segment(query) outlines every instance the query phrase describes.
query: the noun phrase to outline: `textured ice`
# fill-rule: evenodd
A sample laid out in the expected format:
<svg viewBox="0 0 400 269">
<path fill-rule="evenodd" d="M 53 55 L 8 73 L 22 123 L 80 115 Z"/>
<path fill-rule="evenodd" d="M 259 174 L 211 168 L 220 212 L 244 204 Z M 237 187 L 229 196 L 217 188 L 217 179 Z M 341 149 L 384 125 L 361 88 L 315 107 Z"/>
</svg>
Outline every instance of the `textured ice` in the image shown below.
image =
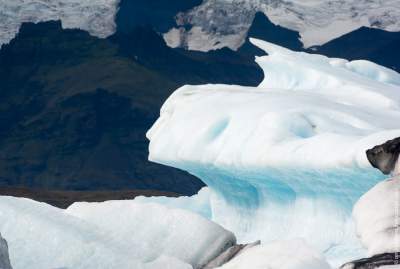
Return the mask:
<svg viewBox="0 0 400 269">
<path fill-rule="evenodd" d="M 7 43 L 14 37 L 19 30 L 20 26 L 23 22 L 39 22 L 53 20 L 61 20 L 64 28 L 76 28 L 88 31 L 90 34 L 100 37 L 105 37 L 115 32 L 115 21 L 114 21 L 118 6 L 120 0 L 70 0 L 66 1 L 60 0 L 0 0 L 0 45 Z"/>
<path fill-rule="evenodd" d="M 313 250 L 302 240 L 291 240 L 289 241 L 278 241 L 262 246 L 258 246 L 251 248 L 220 268 L 221 269 L 243 269 L 245 268 L 258 269 L 330 269 L 331 268 L 321 255 Z"/>
<path fill-rule="evenodd" d="M 42 203 L 35 202 L 30 200 L 10 197 L 0 197 L 0 230 L 3 236 L 8 240 L 11 262 L 14 269 L 72 268 L 99 269 L 105 268 L 138 269 L 188 269 L 195 268 L 213 258 L 220 253 L 212 253 L 234 243 L 235 239 L 232 233 L 227 231 L 218 225 L 190 212 L 177 209 L 169 209 L 159 204 L 143 203 L 132 201 L 111 202 L 91 204 L 75 204 L 67 210 L 58 209 Z"/>
<path fill-rule="evenodd" d="M 355 206 L 353 214 L 356 222 L 357 231 L 363 243 L 368 249 L 368 254 L 372 256 L 378 254 L 400 252 L 400 176 L 381 182 L 368 192 L 362 196 Z"/>
<path fill-rule="evenodd" d="M 195 268 L 200 268 L 221 252 L 236 243 L 235 236 L 221 227 L 196 214 L 178 209 L 168 209 L 155 203 L 142 203 L 134 201 L 110 201 L 102 203 L 76 203 L 67 209 L 66 213 L 84 220 L 95 225 L 119 242 L 125 242 L 126 248 L 135 249 L 131 254 L 136 260 L 144 256 L 148 260 L 152 260 L 162 254 L 168 256 L 174 257 L 191 265 Z"/>
<path fill-rule="evenodd" d="M 351 217 L 352 207 L 359 197 L 383 179 L 383 175 L 371 167 L 366 157 L 365 150 L 400 135 L 400 74 L 367 61 L 349 61 L 291 51 L 260 40 L 251 41 L 270 55 L 257 58 L 257 62 L 264 70 L 266 78 L 257 88 L 225 85 L 184 86 L 176 91 L 163 105 L 160 117 L 148 133 L 150 141 L 149 160 L 186 170 L 202 179 L 211 188 L 209 208 L 200 200 L 196 211 L 210 214 L 212 219 L 235 233 L 241 242 L 250 242 L 261 239 L 264 243 L 279 239 L 304 238 L 311 246 L 324 254 L 335 265 L 366 255 L 358 242 Z"/>
</svg>

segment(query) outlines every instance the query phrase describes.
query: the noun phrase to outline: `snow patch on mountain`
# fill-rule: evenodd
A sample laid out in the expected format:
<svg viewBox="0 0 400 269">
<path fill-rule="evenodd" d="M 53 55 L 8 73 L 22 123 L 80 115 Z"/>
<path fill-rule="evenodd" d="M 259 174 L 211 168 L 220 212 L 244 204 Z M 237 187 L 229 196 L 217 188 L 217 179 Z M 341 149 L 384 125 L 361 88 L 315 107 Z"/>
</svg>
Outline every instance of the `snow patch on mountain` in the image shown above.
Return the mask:
<svg viewBox="0 0 400 269">
<path fill-rule="evenodd" d="M 18 33 L 20 27 L 23 22 L 31 22 L 35 23 L 52 20 L 61 20 L 64 28 L 75 28 L 85 30 L 95 36 L 102 37 L 106 37 L 114 33 L 116 27 L 115 22 L 115 17 L 120 0 L 70 0 L 66 1 L 58 0 L 53 1 L 45 0 L 0 0 L 0 45 L 7 43 Z"/>
<path fill-rule="evenodd" d="M 195 7 L 191 10 L 177 15 L 176 20 L 178 27 L 173 29 L 164 35 L 166 42 L 173 47 L 186 47 L 192 50 L 206 51 L 226 47 L 237 50 L 244 42 L 248 31 L 257 12 L 263 12 L 274 23 L 292 30 L 300 32 L 302 41 L 305 47 L 316 45 L 321 45 L 342 35 L 350 32 L 362 26 L 372 27 L 390 31 L 400 31 L 400 1 L 394 0 L 362 0 L 358 1 L 342 0 L 333 0 L 329 1 L 319 0 L 302 1 L 298 0 L 206 0 L 199 6 Z"/>
</svg>

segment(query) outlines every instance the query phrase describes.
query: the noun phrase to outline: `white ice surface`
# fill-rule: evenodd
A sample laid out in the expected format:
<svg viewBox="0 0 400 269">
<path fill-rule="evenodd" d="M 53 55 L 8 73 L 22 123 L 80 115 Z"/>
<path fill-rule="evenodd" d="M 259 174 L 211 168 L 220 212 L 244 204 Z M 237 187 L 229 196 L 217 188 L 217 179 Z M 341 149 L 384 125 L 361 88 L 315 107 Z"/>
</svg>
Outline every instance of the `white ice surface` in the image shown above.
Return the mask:
<svg viewBox="0 0 400 269">
<path fill-rule="evenodd" d="M 400 135 L 400 74 L 367 61 L 349 61 L 290 51 L 266 42 L 252 39 L 253 43 L 266 51 L 270 55 L 257 58 L 257 62 L 264 70 L 266 79 L 256 88 L 227 85 L 184 86 L 176 91 L 163 105 L 160 117 L 147 134 L 150 141 L 149 160 L 186 170 L 202 179 L 211 189 L 209 206 L 200 200 L 195 210 L 210 215 L 211 219 L 235 233 L 241 242 L 250 242 L 260 239 L 265 243 L 273 240 L 300 237 L 327 257 L 334 266 L 366 254 L 358 242 L 351 217 L 352 207 L 359 197 L 384 177 L 369 165 L 365 150 Z"/>
<path fill-rule="evenodd" d="M 302 240 L 292 240 L 288 241 L 279 241 L 264 245 L 254 247 L 249 249 L 218 269 L 244 269 L 246 268 L 251 269 L 329 269 L 331 268 L 321 255 L 313 250 Z"/>
<path fill-rule="evenodd" d="M 8 240 L 11 263 L 14 269 L 49 269 L 53 268 L 94 269 L 118 268 L 123 269 L 192 269 L 191 263 L 196 268 L 219 253 L 212 253 L 228 243 L 232 243 L 235 239 L 232 233 L 202 217 L 187 211 L 176 209 L 170 209 L 159 204 L 130 201 L 120 201 L 89 204 L 83 203 L 75 204 L 67 210 L 58 209 L 45 204 L 25 199 L 9 197 L 0 197 L 0 232 Z"/>
<path fill-rule="evenodd" d="M 397 177 L 381 182 L 361 197 L 354 207 L 353 215 L 356 222 L 357 232 L 366 248 L 368 248 L 369 255 L 373 255 L 387 253 L 400 252 L 400 178 L 398 175 Z"/>
</svg>

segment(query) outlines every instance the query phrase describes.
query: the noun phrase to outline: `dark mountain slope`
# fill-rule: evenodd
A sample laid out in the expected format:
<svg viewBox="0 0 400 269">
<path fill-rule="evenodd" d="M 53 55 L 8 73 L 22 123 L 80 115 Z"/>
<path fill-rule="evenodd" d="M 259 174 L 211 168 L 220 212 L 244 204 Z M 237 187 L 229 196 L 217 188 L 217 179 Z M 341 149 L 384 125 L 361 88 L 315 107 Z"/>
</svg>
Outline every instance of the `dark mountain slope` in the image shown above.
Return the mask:
<svg viewBox="0 0 400 269">
<path fill-rule="evenodd" d="M 309 52 L 322 54 L 331 57 L 335 57 L 344 58 L 350 60 L 362 59 L 369 60 L 381 65 L 400 71 L 400 32 L 390 32 L 378 29 L 362 27 L 357 30 L 342 36 L 321 46 L 315 47 Z"/>
<path fill-rule="evenodd" d="M 179 84 L 118 54 L 118 47 L 109 41 L 95 38 L 80 30 L 62 30 L 58 21 L 38 24 L 24 24 L 19 35 L 8 45 L 3 46 L 0 52 L 0 129 L 0 185 L 32 187 L 50 189 L 146 189 L 167 190 L 183 194 L 194 194 L 203 184 L 197 179 L 177 170 L 150 163 L 147 159 L 147 142 L 144 134 L 157 117 L 161 104 Z"/>
<path fill-rule="evenodd" d="M 256 13 L 256 14 L 251 27 L 248 32 L 248 37 L 261 39 L 296 51 L 303 51 L 303 45 L 300 40 L 300 35 L 298 32 L 282 27 L 271 22 L 265 14 L 261 12 Z M 264 55 L 264 52 L 253 45 L 247 40 L 243 46 L 238 50 L 242 53 L 250 55 Z"/>
<path fill-rule="evenodd" d="M 175 89 L 187 83 L 235 83 L 249 85 L 257 85 L 264 75 L 250 58 L 229 50 L 223 50 L 206 53 L 193 53 L 169 48 L 161 37 L 150 27 L 136 27 L 129 33 L 117 33 L 108 39 L 98 39 L 80 30 L 63 30 L 59 21 L 35 24 L 29 23 L 23 25 L 17 37 L 0 50 L 0 99 L 0 186 L 18 186 L 64 190 L 139 189 L 163 190 L 181 194 L 194 194 L 204 183 L 182 171 L 147 162 L 148 143 L 144 135 L 157 118 L 162 104 Z"/>
<path fill-rule="evenodd" d="M 214 51 L 206 52 L 188 51 L 181 49 L 173 49 L 167 46 L 163 38 L 149 26 L 138 26 L 128 33 L 124 33 L 118 32 L 109 39 L 119 46 L 121 56 L 128 57 L 149 69 L 158 71 L 173 80 L 183 84 L 222 83 L 248 85 L 256 85 L 262 80 L 263 76 L 262 70 L 255 64 L 253 55 L 244 55 L 226 48 Z"/>
<path fill-rule="evenodd" d="M 138 26 L 151 25 L 155 28 L 157 32 L 166 32 L 175 25 L 175 20 L 174 18 L 177 13 L 182 12 L 201 4 L 203 0 L 125 0 L 121 0 L 118 14 L 116 19 L 117 27 L 117 31 L 121 33 L 128 33 Z"/>
</svg>

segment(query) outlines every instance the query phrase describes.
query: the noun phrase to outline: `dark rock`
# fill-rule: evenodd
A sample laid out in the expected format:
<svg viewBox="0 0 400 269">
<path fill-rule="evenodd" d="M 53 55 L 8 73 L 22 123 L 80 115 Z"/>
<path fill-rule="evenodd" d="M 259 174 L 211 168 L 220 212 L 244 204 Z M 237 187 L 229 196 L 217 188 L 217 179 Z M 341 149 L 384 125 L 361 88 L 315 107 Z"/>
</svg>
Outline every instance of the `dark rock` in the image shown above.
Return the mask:
<svg viewBox="0 0 400 269">
<path fill-rule="evenodd" d="M 398 159 L 400 152 L 400 137 L 395 139 L 388 141 L 381 145 L 376 146 L 373 148 L 366 151 L 367 157 L 372 166 L 380 170 L 383 174 L 388 174 L 392 173 L 395 169 Z"/>
<path fill-rule="evenodd" d="M 366 258 L 354 261 L 341 266 L 340 269 L 374 269 L 392 265 L 398 265 L 400 269 L 400 253 L 384 253 L 386 254 L 381 254 L 373 256 L 369 258 Z"/>
</svg>

